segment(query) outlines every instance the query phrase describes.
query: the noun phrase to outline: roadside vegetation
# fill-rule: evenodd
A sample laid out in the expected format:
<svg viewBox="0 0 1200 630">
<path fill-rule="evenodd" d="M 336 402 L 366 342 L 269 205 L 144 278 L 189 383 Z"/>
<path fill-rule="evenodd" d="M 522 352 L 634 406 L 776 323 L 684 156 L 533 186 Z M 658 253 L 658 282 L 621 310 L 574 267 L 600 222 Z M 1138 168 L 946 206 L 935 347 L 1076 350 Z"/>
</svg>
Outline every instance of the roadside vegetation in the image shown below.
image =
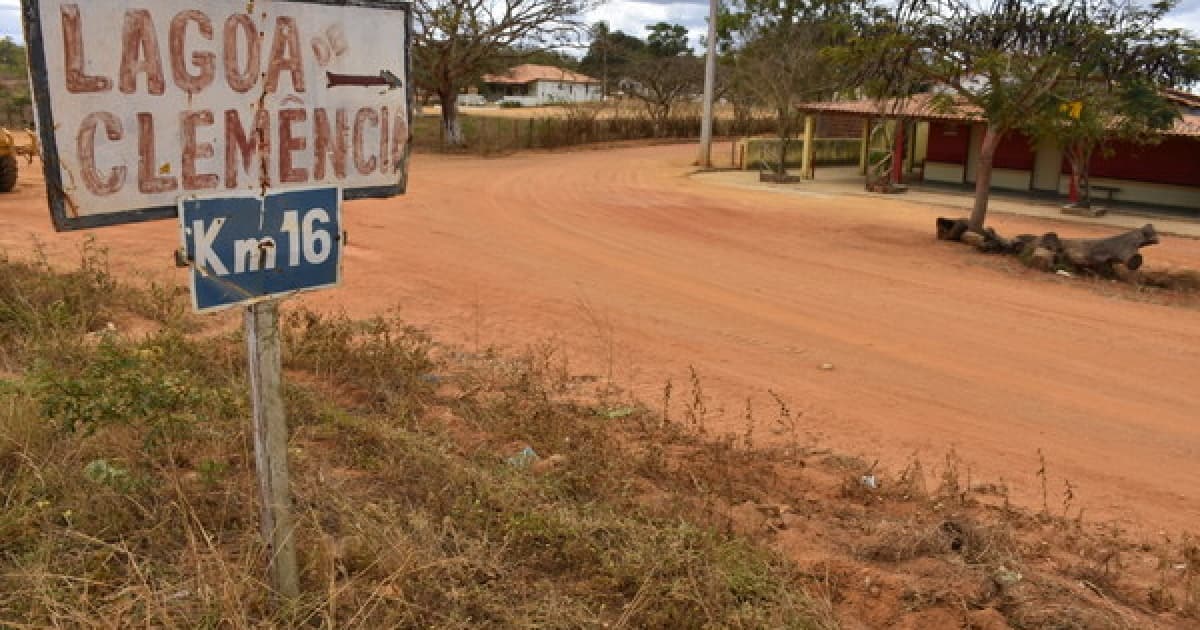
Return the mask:
<svg viewBox="0 0 1200 630">
<path fill-rule="evenodd" d="M 8 37 L 0 39 L 0 114 L 3 118 L 3 124 L 13 127 L 29 126 L 33 123 L 30 118 L 32 101 L 29 90 L 25 48 Z"/>
<path fill-rule="evenodd" d="M 968 465 L 951 454 L 942 462 L 913 462 L 897 473 L 823 448 L 812 439 L 802 410 L 780 399 L 771 410 L 744 409 L 739 433 L 716 436 L 701 374 L 664 387 L 662 400 L 644 404 L 625 398 L 602 377 L 570 374 L 551 346 L 513 354 L 448 348 L 392 317 L 360 321 L 293 308 L 284 322 L 292 467 L 304 596 L 279 608 L 267 594 L 259 536 L 241 338 L 186 313 L 179 291 L 131 288 L 110 277 L 102 253 L 88 247 L 76 269 L 56 272 L 43 262 L 0 259 L 0 623 L 13 627 L 495 627 L 834 628 L 847 619 L 882 628 L 907 624 L 1032 628 L 1175 627 L 1200 624 L 1200 540 L 1172 534 L 1142 541 L 1114 526 L 1088 522 L 1081 491 L 1043 464 L 1041 509 L 1024 510 L 1009 503 L 1006 485 L 972 480 Z"/>
<path fill-rule="evenodd" d="M 297 310 L 285 321 L 293 487 L 300 527 L 304 598 L 279 610 L 272 605 L 263 581 L 241 344 L 238 333 L 188 334 L 197 322 L 174 308 L 178 294 L 127 290 L 107 275 L 101 254 L 89 249 L 79 269 L 59 274 L 43 264 L 0 260 L 0 569 L 0 627 L 244 627 L 276 626 L 363 627 L 812 627 L 829 626 L 803 591 L 795 567 L 745 538 L 688 518 L 638 506 L 639 482 L 612 423 L 633 411 L 563 401 L 551 356 L 508 359 L 487 355 L 463 364 L 446 363 L 438 346 L 421 332 L 386 317 L 362 322 Z"/>
<path fill-rule="evenodd" d="M 427 152 L 471 153 L 488 156 L 506 154 L 529 149 L 552 149 L 633 141 L 676 141 L 693 139 L 698 136 L 702 121 L 699 105 L 695 103 L 677 107 L 666 117 L 653 117 L 640 107 L 629 104 L 582 103 L 556 106 L 552 114 L 547 115 L 542 107 L 536 115 L 522 116 L 491 110 L 466 110 L 458 118 L 463 140 L 459 145 L 448 145 L 443 140 L 443 129 L 438 117 L 416 115 L 412 127 L 414 149 Z M 770 118 L 748 115 L 738 118 L 719 118 L 714 121 L 714 133 L 718 136 L 736 136 L 755 135 L 772 130 L 774 123 Z"/>
</svg>

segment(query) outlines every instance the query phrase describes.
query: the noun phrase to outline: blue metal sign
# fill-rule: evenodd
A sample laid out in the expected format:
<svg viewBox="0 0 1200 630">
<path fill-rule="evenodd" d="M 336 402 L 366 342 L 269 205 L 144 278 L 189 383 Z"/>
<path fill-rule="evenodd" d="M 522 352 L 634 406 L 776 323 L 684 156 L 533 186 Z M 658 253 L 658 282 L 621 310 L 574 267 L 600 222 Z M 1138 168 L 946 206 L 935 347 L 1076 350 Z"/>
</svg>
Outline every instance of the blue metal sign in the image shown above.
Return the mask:
<svg viewBox="0 0 1200 630">
<path fill-rule="evenodd" d="M 190 269 L 193 304 L 197 312 L 208 312 L 296 292 L 336 286 L 340 283 L 343 236 L 341 218 L 341 190 L 336 187 L 270 193 L 264 196 L 246 196 L 181 199 L 179 206 L 183 247 Z"/>
</svg>

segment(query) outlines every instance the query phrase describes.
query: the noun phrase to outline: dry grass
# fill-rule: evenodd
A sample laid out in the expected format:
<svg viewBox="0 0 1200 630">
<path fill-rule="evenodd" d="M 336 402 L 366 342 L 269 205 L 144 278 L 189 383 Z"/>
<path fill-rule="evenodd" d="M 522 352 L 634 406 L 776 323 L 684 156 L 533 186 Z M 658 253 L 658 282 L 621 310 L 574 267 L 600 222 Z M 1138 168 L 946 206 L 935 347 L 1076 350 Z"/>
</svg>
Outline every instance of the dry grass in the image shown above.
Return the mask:
<svg viewBox="0 0 1200 630">
<path fill-rule="evenodd" d="M 561 400 L 566 387 L 546 355 L 451 366 L 435 357 L 436 346 L 422 333 L 390 319 L 357 322 L 300 311 L 291 313 L 285 324 L 294 495 L 299 519 L 303 597 L 276 607 L 263 580 L 264 552 L 257 535 L 256 500 L 238 335 L 196 339 L 169 325 L 135 339 L 109 330 L 106 324 L 140 310 L 141 293 L 117 286 L 94 255 L 77 271 L 58 274 L 45 267 L 0 262 L 0 339 L 7 365 L 0 392 L 0 626 L 11 627 L 505 627 L 821 627 L 790 564 L 743 538 L 718 531 L 704 521 L 665 517 L 640 507 L 609 410 Z M 517 443 L 544 454 L 541 461 L 512 460 Z"/>
<path fill-rule="evenodd" d="M 513 356 L 486 349 L 469 354 L 442 348 L 424 333 L 389 317 L 364 322 L 295 310 L 285 320 L 287 392 L 303 596 L 281 606 L 268 593 L 258 532 L 252 448 L 248 440 L 242 343 L 237 334 L 192 336 L 195 319 L 178 326 L 178 294 L 130 290 L 109 278 L 100 253 L 88 248 L 79 269 L 63 272 L 0 260 L 0 609 L 0 627 L 399 628 L 551 627 L 674 628 L 836 628 L 843 619 L 874 627 L 913 625 L 934 612 L 965 626 L 976 612 L 997 616 L 1016 628 L 1190 627 L 1200 625 L 1200 546 L 1191 535 L 1136 542 L 1115 527 L 1086 523 L 1076 507 L 1087 500 L 1045 465 L 1046 505 L 1038 514 L 1009 505 L 1005 483 L 978 483 L 953 452 L 931 467 L 916 458 L 896 473 L 860 457 L 832 454 L 807 437 L 818 430 L 793 403 L 772 395 L 767 421 L 756 419 L 752 400 L 736 412 L 745 426 L 732 434 L 713 435 L 713 427 L 728 426 L 704 392 L 703 376 L 693 369 L 681 385 L 668 382 L 654 410 L 626 398 L 609 382 L 573 378 L 552 345 Z M 131 318 L 157 322 L 157 327 L 134 336 L 107 326 Z"/>
<path fill-rule="evenodd" d="M 699 107 L 681 106 L 664 120 L 655 120 L 642 108 L 619 105 L 580 104 L 549 108 L 531 108 L 537 113 L 525 112 L 520 109 L 461 110 L 466 114 L 459 118 L 466 141 L 463 147 L 446 147 L 442 141 L 441 118 L 434 112 L 427 112 L 413 121 L 413 147 L 419 151 L 469 153 L 487 156 L 510 154 L 516 151 L 532 149 L 550 149 L 631 141 L 668 141 L 700 138 L 701 116 Z M 745 120 L 720 118 L 715 121 L 714 134 L 718 136 L 753 135 L 774 131 L 775 121 L 768 116 L 757 115 Z"/>
</svg>

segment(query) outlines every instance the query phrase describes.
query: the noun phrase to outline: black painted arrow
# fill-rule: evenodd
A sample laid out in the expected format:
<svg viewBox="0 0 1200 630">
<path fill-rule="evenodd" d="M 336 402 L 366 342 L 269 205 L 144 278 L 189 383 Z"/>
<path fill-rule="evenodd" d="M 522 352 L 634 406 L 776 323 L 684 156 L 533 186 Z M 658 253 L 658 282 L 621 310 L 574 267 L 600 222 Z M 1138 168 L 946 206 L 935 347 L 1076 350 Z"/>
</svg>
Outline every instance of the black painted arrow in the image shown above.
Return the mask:
<svg viewBox="0 0 1200 630">
<path fill-rule="evenodd" d="M 327 72 L 328 88 L 347 86 L 367 87 L 380 86 L 392 89 L 398 89 L 403 87 L 403 81 L 393 73 L 387 70 L 383 70 L 377 75 L 363 75 L 341 74 Z"/>
</svg>

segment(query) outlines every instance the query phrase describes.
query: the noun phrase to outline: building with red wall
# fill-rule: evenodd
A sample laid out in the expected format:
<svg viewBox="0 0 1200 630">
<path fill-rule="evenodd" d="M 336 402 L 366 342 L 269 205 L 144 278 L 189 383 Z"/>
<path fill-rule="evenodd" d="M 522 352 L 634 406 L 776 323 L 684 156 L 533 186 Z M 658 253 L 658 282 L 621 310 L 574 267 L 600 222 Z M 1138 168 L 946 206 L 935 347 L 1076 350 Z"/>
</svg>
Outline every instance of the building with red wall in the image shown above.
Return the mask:
<svg viewBox="0 0 1200 630">
<path fill-rule="evenodd" d="M 1139 144 L 1115 140 L 1095 152 L 1089 169 L 1094 198 L 1190 209 L 1200 213 L 1200 97 L 1172 90 L 1167 96 L 1181 109 L 1181 116 L 1156 144 Z M 902 118 L 909 126 L 912 146 L 908 152 L 907 172 L 925 181 L 965 185 L 974 184 L 985 123 L 976 109 L 964 107 L 949 112 L 933 107 L 928 97 L 918 97 L 901 107 L 889 107 L 887 118 Z M 1018 132 L 1011 132 L 1002 139 L 995 155 L 991 185 L 994 189 L 1042 192 L 1067 196 L 1071 185 L 1071 170 L 1061 148 L 1051 141 L 1036 141 Z M 858 115 L 865 125 L 870 118 L 879 119 L 877 104 L 868 101 L 805 103 L 799 109 L 814 114 Z"/>
</svg>

